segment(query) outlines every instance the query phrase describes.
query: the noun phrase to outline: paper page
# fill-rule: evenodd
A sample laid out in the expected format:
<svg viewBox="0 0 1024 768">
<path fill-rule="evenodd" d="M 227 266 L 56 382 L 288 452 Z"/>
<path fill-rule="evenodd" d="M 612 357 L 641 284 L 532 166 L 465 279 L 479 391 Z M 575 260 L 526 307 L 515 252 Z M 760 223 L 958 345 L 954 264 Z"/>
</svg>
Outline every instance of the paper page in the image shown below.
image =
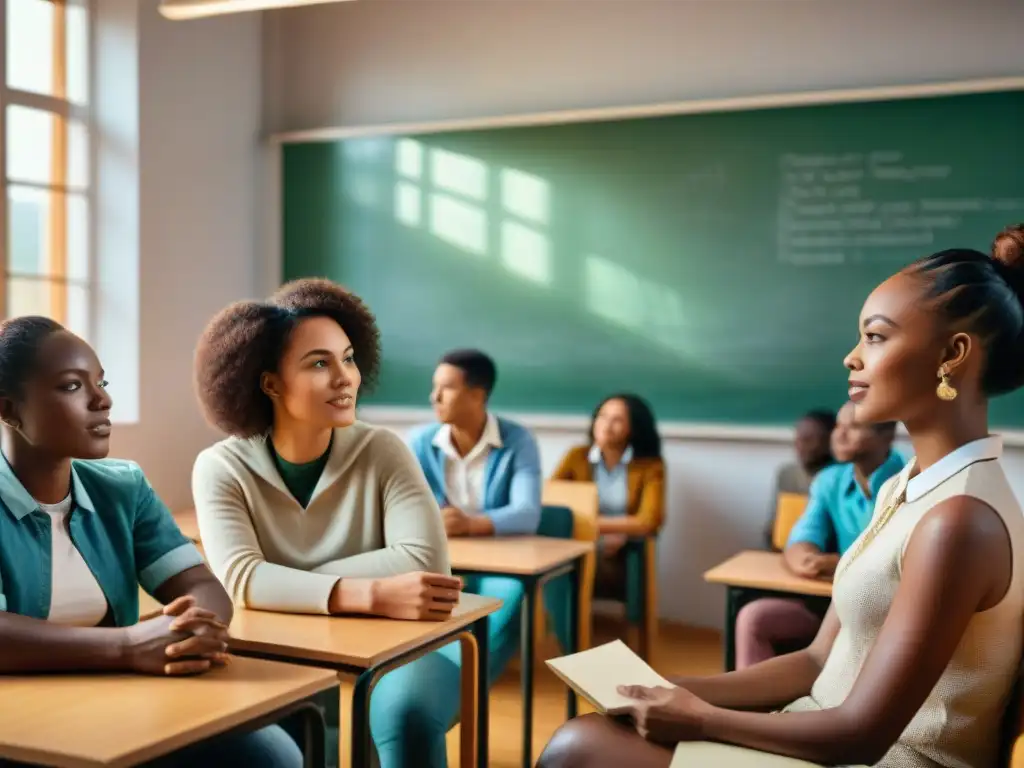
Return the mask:
<svg viewBox="0 0 1024 768">
<path fill-rule="evenodd" d="M 616 690 L 619 685 L 632 685 L 674 687 L 671 683 L 657 673 L 619 639 L 591 649 L 547 661 L 548 666 L 570 687 L 593 704 L 601 712 L 629 704 L 630 700 L 620 695 Z"/>
<path fill-rule="evenodd" d="M 821 768 L 816 764 L 797 759 L 724 744 L 704 742 L 690 742 L 677 745 L 669 768 Z"/>
</svg>

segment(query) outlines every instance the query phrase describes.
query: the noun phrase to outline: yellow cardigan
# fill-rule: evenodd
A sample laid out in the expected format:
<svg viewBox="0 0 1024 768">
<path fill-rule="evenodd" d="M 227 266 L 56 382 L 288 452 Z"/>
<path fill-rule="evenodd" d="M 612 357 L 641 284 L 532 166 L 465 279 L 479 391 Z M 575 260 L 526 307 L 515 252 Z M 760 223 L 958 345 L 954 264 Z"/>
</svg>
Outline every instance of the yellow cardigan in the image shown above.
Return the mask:
<svg viewBox="0 0 1024 768">
<path fill-rule="evenodd" d="M 658 532 L 664 520 L 665 495 L 664 490 L 664 461 L 659 458 L 636 458 L 629 463 L 627 476 L 628 483 L 627 515 L 638 518 L 650 535 Z M 564 457 L 551 479 L 563 480 L 593 482 L 592 466 L 588 458 L 589 446 L 575 446 Z"/>
</svg>

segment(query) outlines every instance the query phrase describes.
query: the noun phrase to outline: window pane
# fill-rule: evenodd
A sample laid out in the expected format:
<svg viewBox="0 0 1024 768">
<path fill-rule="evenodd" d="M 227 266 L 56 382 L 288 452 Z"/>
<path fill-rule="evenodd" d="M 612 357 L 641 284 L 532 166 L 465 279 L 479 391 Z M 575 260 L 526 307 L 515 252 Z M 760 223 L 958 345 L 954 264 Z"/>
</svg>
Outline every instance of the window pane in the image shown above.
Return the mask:
<svg viewBox="0 0 1024 768">
<path fill-rule="evenodd" d="M 52 285 L 50 281 L 37 279 L 8 277 L 6 312 L 8 318 L 29 315 L 40 315 L 52 317 L 56 314 L 51 311 Z"/>
<path fill-rule="evenodd" d="M 52 183 L 53 173 L 52 152 L 55 114 L 17 105 L 9 105 L 6 111 L 7 123 L 7 171 L 9 179 L 45 184 Z"/>
<path fill-rule="evenodd" d="M 9 246 L 10 260 L 7 272 L 16 274 L 45 275 L 51 271 L 48 232 L 51 199 L 55 195 L 38 189 L 13 186 L 8 187 L 7 193 Z"/>
<path fill-rule="evenodd" d="M 51 242 L 51 226 L 66 226 L 66 263 L 63 271 L 67 279 L 73 281 L 86 281 L 90 275 L 90 251 L 89 202 L 85 195 L 74 193 L 65 194 L 10 184 L 8 188 L 8 224 L 10 261 L 7 272 L 18 275 L 60 276 L 55 252 Z M 54 211 L 60 212 L 59 206 L 66 206 L 64 222 L 51 218 Z"/>
<path fill-rule="evenodd" d="M 54 113 L 18 105 L 9 105 L 6 112 L 7 120 L 7 154 L 8 178 L 12 180 L 43 184 L 62 184 L 61 176 L 65 176 L 63 183 L 69 186 L 80 188 L 88 184 L 88 131 L 80 121 L 66 121 L 60 116 Z M 67 131 L 67 167 L 59 170 L 54 167 L 54 137 L 66 125 Z"/>
<path fill-rule="evenodd" d="M 67 215 L 67 279 L 74 281 L 86 281 L 90 275 L 89 256 L 90 252 L 89 207 L 87 198 L 80 194 L 70 193 L 66 195 Z"/>
<path fill-rule="evenodd" d="M 7 78 L 9 87 L 54 96 L 54 75 L 53 66 L 55 9 L 53 3 L 46 0 L 7 0 L 6 46 L 7 50 Z"/>
<path fill-rule="evenodd" d="M 88 103 L 89 94 L 88 21 L 86 0 L 67 0 L 66 11 L 67 89 L 66 98 L 73 102 L 84 105 Z"/>
<path fill-rule="evenodd" d="M 72 281 L 86 281 L 90 276 L 89 203 L 85 195 L 74 193 L 68 194 L 9 184 L 8 191 L 9 248 L 10 258 L 7 272 L 17 275 L 63 276 Z M 55 252 L 51 238 L 51 227 L 66 227 L 65 251 L 66 261 L 62 270 L 57 260 L 60 254 Z M 60 206 L 66 206 L 64 221 L 52 217 L 55 211 L 61 213 Z"/>
</svg>

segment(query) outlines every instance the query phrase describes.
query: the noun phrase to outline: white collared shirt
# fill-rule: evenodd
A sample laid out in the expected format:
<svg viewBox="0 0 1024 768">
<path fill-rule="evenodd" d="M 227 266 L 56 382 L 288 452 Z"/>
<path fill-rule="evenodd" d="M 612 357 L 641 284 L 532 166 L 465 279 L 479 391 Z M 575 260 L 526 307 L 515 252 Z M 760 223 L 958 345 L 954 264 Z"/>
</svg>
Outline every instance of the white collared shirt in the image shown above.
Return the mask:
<svg viewBox="0 0 1024 768">
<path fill-rule="evenodd" d="M 497 418 L 489 413 L 484 430 L 479 441 L 465 456 L 460 456 L 452 442 L 450 425 L 444 424 L 433 438 L 433 444 L 441 450 L 445 457 L 445 490 L 447 498 L 447 504 L 455 507 L 470 515 L 479 514 L 484 508 L 485 476 L 488 457 L 492 449 L 503 447 Z"/>
<path fill-rule="evenodd" d="M 918 499 L 970 465 L 980 461 L 999 459 L 1002 453 L 1002 439 L 998 436 L 988 436 L 963 445 L 951 452 L 929 467 L 909 479 L 906 486 L 906 501 L 912 502 Z M 908 467 L 908 472 L 912 471 L 912 467 Z"/>
<path fill-rule="evenodd" d="M 53 505 L 39 504 L 39 508 L 50 517 L 52 548 L 51 560 L 52 566 L 51 599 L 48 621 L 71 626 L 95 627 L 104 619 L 108 608 L 107 600 L 94 575 L 70 537 L 67 517 L 74 505 L 70 493 L 63 501 Z M 79 509 L 78 514 L 90 514 Z"/>
<path fill-rule="evenodd" d="M 605 463 L 600 449 L 596 444 L 591 447 L 587 457 L 592 467 L 592 475 L 598 491 L 599 501 L 599 515 L 604 516 L 623 516 L 627 514 L 628 496 L 628 467 L 633 458 L 633 446 L 628 446 L 623 454 L 619 463 L 613 467 L 608 468 Z"/>
</svg>

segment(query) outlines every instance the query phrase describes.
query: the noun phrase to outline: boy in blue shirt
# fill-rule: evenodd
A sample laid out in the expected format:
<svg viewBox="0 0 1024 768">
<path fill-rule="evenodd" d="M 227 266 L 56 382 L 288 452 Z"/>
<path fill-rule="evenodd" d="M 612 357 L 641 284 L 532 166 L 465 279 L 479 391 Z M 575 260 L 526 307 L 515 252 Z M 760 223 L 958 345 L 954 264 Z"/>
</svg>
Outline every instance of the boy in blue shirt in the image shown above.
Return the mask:
<svg viewBox="0 0 1024 768">
<path fill-rule="evenodd" d="M 536 440 L 526 428 L 488 412 L 488 400 L 498 377 L 493 359 L 478 350 L 455 350 L 444 355 L 434 373 L 431 400 L 438 421 L 415 432 L 409 444 L 439 505 L 448 537 L 475 536 L 535 535 L 538 529 L 541 512 L 541 467 Z M 503 606 L 488 618 L 490 645 L 488 679 L 491 684 L 499 676 L 518 648 L 520 607 L 524 596 L 518 580 L 497 576 L 476 576 L 465 578 L 465 591 L 502 599 Z M 440 653 L 458 655 L 458 643 L 444 647 Z"/>
<path fill-rule="evenodd" d="M 831 442 L 833 454 L 838 463 L 822 470 L 811 484 L 807 508 L 792 530 L 784 554 L 786 566 L 797 575 L 807 578 L 831 578 L 842 555 L 854 542 L 870 522 L 877 494 L 883 484 L 904 467 L 904 459 L 892 449 L 896 424 L 864 425 L 856 423 L 853 403 L 847 403 L 839 412 Z M 748 604 L 738 613 L 736 627 L 736 665 L 740 670 L 776 655 L 776 647 L 805 645 L 814 639 L 822 618 L 801 599 L 762 598 Z"/>
<path fill-rule="evenodd" d="M 488 401 L 497 379 L 496 366 L 490 357 L 478 350 L 457 350 L 444 355 L 435 372 L 430 400 L 439 422 L 423 427 L 411 438 L 411 447 L 441 508 L 448 536 L 534 535 L 538 529 L 541 506 L 541 474 L 539 452 L 532 434 L 522 426 L 488 412 Z"/>
</svg>

